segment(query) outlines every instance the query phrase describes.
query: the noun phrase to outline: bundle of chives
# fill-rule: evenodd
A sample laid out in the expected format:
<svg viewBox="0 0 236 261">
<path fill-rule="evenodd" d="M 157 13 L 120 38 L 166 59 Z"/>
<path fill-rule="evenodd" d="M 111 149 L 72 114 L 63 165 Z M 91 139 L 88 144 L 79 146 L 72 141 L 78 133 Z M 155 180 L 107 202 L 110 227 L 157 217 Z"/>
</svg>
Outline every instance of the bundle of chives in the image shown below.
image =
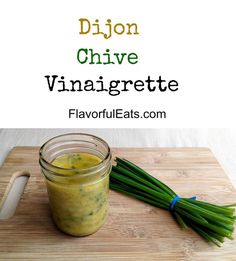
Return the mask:
<svg viewBox="0 0 236 261">
<path fill-rule="evenodd" d="M 205 239 L 219 246 L 223 243 L 225 238 L 233 239 L 232 235 L 234 230 L 234 225 L 236 218 L 234 215 L 234 210 L 235 204 L 224 206 L 220 206 L 197 200 L 195 197 L 191 198 L 181 198 L 170 188 L 162 182 L 152 176 L 136 165 L 125 159 L 116 158 L 117 166 L 112 166 L 110 188 L 133 197 L 157 207 L 159 207 L 170 211 L 176 220 L 182 228 L 192 228 Z"/>
</svg>

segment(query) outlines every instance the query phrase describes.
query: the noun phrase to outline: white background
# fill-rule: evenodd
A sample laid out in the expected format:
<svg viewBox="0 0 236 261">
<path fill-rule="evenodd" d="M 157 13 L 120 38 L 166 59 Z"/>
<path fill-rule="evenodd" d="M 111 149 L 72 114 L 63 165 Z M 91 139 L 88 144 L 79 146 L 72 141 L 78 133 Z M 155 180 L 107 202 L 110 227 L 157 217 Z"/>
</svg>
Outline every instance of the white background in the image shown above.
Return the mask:
<svg viewBox="0 0 236 261">
<path fill-rule="evenodd" d="M 103 138 L 113 147 L 209 147 L 223 167 L 226 173 L 236 188 L 236 129 L 161 129 L 0 129 L 0 166 L 10 149 L 15 146 L 41 146 L 46 141 L 56 135 L 72 132 L 85 132 L 97 135 Z"/>
<path fill-rule="evenodd" d="M 235 125 L 236 101 L 235 103 L 236 37 L 235 31 L 236 23 L 236 4 L 234 0 L 229 1 L 207 0 L 192 1 L 186 0 L 172 1 L 168 0 L 156 1 L 52 1 L 12 1 L 3 1 L 0 10 L 1 39 L 0 44 L 1 89 L 0 118 L 2 127 L 149 127 L 231 127 Z M 56 74 L 63 75 L 68 79 L 95 80 L 101 75 L 108 80 L 113 79 L 145 79 L 149 75 L 156 79 L 160 75 L 168 80 L 175 79 L 180 83 L 179 91 L 174 93 L 142 93 L 131 91 L 122 95 L 114 97 L 109 96 L 105 93 L 67 93 L 49 92 L 44 75 Z M 129 109 L 147 110 L 166 110 L 168 118 L 160 120 L 69 120 L 67 116 L 68 108 L 78 108 L 82 110 L 94 110 L 120 108 Z M 139 27 L 140 36 L 115 35 L 111 39 L 105 40 L 100 36 L 86 35 L 80 36 L 78 19 L 84 17 L 94 21 L 97 17 L 101 22 L 101 26 L 109 18 L 115 23 L 119 22 L 126 23 L 136 22 Z M 102 52 L 107 48 L 115 52 L 136 52 L 139 57 L 139 63 L 135 65 L 126 64 L 120 65 L 80 65 L 76 59 L 76 53 L 79 48 L 92 48 L 96 51 Z"/>
</svg>

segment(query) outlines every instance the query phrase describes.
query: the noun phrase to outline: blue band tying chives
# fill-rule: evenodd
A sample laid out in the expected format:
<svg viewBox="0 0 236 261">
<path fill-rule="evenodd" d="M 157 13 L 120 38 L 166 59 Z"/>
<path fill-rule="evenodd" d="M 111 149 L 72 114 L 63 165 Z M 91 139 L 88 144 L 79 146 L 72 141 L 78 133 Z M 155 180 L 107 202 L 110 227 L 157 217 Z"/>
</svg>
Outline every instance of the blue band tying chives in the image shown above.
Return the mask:
<svg viewBox="0 0 236 261">
<path fill-rule="evenodd" d="M 175 204 L 182 198 L 178 196 L 175 196 L 172 200 L 170 206 L 170 210 L 174 210 Z M 191 199 L 196 200 L 196 196 L 194 196 L 192 197 L 188 198 Z"/>
</svg>

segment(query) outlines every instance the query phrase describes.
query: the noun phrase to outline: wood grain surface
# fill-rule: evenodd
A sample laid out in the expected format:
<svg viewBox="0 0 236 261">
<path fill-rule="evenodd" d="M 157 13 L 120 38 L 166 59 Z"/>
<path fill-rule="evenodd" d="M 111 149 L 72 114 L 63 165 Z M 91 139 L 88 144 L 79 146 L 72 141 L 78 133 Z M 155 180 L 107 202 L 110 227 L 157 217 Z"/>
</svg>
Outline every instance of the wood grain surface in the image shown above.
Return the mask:
<svg viewBox="0 0 236 261">
<path fill-rule="evenodd" d="M 110 191 L 110 207 L 108 219 L 103 227 L 96 233 L 87 237 L 79 238 L 69 236 L 58 231 L 51 220 L 45 184 L 38 163 L 38 147 L 15 147 L 7 157 L 0 171 L 0 199 L 4 198 L 5 191 L 15 171 L 25 171 L 30 173 L 30 177 L 24 193 L 14 216 L 8 220 L 0 220 L 0 260 L 96 260 L 182 260 L 187 261 L 236 260 L 236 240 L 232 241 L 226 240 L 221 249 L 206 242 L 191 230 L 185 231 L 181 230 L 168 212 L 154 207 L 114 191 Z M 113 148 L 113 157 L 120 156 L 129 159 L 172 187 L 179 195 L 188 197 L 196 195 L 199 199 L 220 204 L 228 204 L 236 202 L 236 192 L 219 164 L 209 149 L 205 148 Z"/>
</svg>

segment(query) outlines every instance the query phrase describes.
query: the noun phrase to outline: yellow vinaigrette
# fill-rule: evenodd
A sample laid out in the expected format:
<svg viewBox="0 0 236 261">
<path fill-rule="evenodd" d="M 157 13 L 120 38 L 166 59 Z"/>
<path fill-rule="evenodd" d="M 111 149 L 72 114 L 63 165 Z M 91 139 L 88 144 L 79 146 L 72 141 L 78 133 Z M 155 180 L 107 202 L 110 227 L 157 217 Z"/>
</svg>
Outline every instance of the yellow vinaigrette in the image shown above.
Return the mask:
<svg viewBox="0 0 236 261">
<path fill-rule="evenodd" d="M 96 165 L 100 163 L 101 161 L 102 160 L 98 157 L 92 154 L 81 152 L 83 153 L 70 153 L 60 156 L 52 161 L 52 165 L 62 168 L 69 169 L 79 169 L 91 167 Z"/>
<path fill-rule="evenodd" d="M 63 179 L 51 181 L 48 179 L 46 180 L 50 204 L 54 221 L 59 228 L 66 233 L 76 236 L 83 236 L 91 234 L 97 231 L 105 221 L 107 215 L 108 203 L 109 179 L 109 173 L 105 173 L 97 172 L 96 175 L 88 173 L 84 176 L 83 169 L 84 169 L 96 166 L 102 161 L 98 156 L 88 153 L 80 152 L 82 153 L 69 153 L 58 157 L 51 162 L 52 165 L 60 168 L 64 176 Z M 74 169 L 74 173 L 70 171 Z M 67 171 L 68 173 L 68 177 L 66 177 Z"/>
</svg>

